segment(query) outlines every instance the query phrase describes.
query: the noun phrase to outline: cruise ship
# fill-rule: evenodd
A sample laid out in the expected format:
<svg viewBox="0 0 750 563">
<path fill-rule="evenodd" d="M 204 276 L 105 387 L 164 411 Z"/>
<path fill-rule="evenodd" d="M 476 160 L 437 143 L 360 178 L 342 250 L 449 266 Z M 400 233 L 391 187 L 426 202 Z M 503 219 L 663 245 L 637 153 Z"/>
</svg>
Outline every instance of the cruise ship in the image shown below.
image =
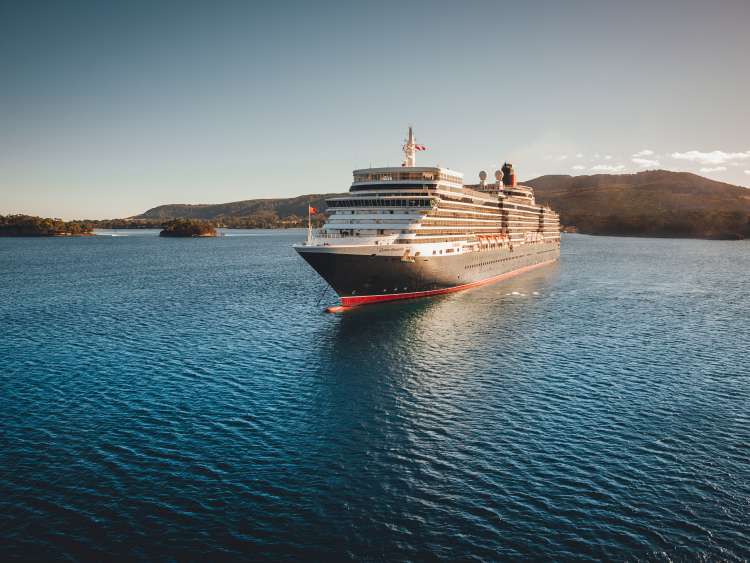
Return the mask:
<svg viewBox="0 0 750 563">
<path fill-rule="evenodd" d="M 537 204 L 531 187 L 518 184 L 513 166 L 507 162 L 494 173 L 495 182 L 487 182 L 487 172 L 480 171 L 478 184 L 466 185 L 460 172 L 438 166 L 416 166 L 416 153 L 426 148 L 416 143 L 411 126 L 403 148 L 404 160 L 401 166 L 354 170 L 349 195 L 327 199 L 327 220 L 320 230 L 308 229 L 307 240 L 293 247 L 339 295 L 342 308 L 392 300 L 425 297 L 457 291 L 500 280 L 553 262 L 559 258 L 560 248 L 559 215 L 548 206 Z"/>
</svg>

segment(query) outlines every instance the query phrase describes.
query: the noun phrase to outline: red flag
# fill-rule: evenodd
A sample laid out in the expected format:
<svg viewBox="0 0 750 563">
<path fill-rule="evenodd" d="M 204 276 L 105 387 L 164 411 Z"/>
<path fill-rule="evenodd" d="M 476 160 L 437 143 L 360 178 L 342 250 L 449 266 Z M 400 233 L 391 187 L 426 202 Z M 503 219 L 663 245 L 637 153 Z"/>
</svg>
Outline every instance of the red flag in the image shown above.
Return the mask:
<svg viewBox="0 0 750 563">
<path fill-rule="evenodd" d="M 317 208 L 310 206 L 309 207 L 309 213 L 314 214 L 318 213 L 318 212 Z"/>
<path fill-rule="evenodd" d="M 415 150 L 420 151 L 428 150 L 427 149 L 427 147 L 423 145 L 415 145 Z"/>
</svg>

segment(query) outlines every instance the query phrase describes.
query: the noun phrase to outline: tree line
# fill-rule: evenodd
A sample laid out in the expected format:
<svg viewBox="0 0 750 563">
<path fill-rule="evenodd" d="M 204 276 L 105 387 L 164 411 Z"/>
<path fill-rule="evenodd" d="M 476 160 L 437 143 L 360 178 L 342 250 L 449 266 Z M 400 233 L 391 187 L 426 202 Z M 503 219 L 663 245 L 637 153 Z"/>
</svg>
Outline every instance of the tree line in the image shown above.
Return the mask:
<svg viewBox="0 0 750 563">
<path fill-rule="evenodd" d="M 87 222 L 81 221 L 64 221 L 58 218 L 45 218 L 21 214 L 13 215 L 0 215 L 0 236 L 78 236 L 91 234 L 92 228 Z"/>
<path fill-rule="evenodd" d="M 134 219 L 130 218 L 116 219 L 64 221 L 58 218 L 49 218 L 20 214 L 0 215 L 0 236 L 76 236 L 92 234 L 93 229 L 163 229 L 175 219 Z M 237 217 L 233 216 L 220 216 L 210 221 L 195 220 L 215 227 L 232 228 L 259 229 L 296 228 L 307 227 L 307 217 L 292 215 L 282 218 L 274 211 L 261 211 L 250 215 Z M 312 218 L 313 227 L 321 227 L 325 220 L 325 214 L 319 213 Z"/>
<path fill-rule="evenodd" d="M 574 225 L 579 232 L 586 234 L 666 237 L 697 238 L 733 240 L 750 238 L 750 214 L 742 210 L 723 211 L 717 210 L 649 210 L 641 212 L 600 214 L 561 212 L 561 221 L 566 225 Z"/>
</svg>

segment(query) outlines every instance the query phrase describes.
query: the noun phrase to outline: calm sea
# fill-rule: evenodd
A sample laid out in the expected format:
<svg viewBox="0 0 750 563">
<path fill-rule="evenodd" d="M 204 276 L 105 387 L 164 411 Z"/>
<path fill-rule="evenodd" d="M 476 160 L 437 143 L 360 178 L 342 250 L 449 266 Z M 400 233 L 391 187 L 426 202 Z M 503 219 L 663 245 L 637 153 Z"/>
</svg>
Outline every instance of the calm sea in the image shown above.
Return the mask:
<svg viewBox="0 0 750 563">
<path fill-rule="evenodd" d="M 564 236 L 561 263 L 492 286 L 432 299 L 365 307 L 339 316 L 322 313 L 335 297 L 291 248 L 303 231 L 251 231 L 213 239 L 160 239 L 151 232 L 69 239 L 0 239 L 0 558 L 255 559 L 283 560 L 568 558 L 669 560 L 698 558 L 740 560 L 750 555 L 750 243 Z"/>
</svg>

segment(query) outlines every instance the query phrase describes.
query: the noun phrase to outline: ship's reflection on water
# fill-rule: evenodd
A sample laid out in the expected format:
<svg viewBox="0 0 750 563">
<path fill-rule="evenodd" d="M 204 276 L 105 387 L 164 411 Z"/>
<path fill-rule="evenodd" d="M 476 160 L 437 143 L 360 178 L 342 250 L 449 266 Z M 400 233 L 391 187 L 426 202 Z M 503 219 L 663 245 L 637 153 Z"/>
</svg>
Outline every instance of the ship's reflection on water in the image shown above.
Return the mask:
<svg viewBox="0 0 750 563">
<path fill-rule="evenodd" d="M 533 271 L 490 285 L 444 296 L 366 306 L 352 309 L 338 315 L 329 345 L 333 348 L 328 350 L 330 360 L 346 358 L 351 361 L 359 357 L 372 357 L 373 348 L 380 348 L 378 370 L 392 370 L 396 374 L 402 371 L 406 362 L 429 364 L 440 361 L 448 354 L 470 355 L 476 360 L 475 354 L 501 354 L 505 346 L 520 346 L 517 337 L 523 333 L 523 318 L 544 312 L 546 301 L 555 293 L 555 284 L 559 277 L 560 263 L 556 262 Z M 450 369 L 440 375 L 450 376 Z"/>
<path fill-rule="evenodd" d="M 554 296 L 561 265 L 555 263 L 517 277 L 491 285 L 441 297 L 390 303 L 354 308 L 336 316 L 315 338 L 317 342 L 319 374 L 322 380 L 320 402 L 321 412 L 327 412 L 322 423 L 339 443 L 348 433 L 356 444 L 359 427 L 383 432 L 384 448 L 390 432 L 418 435 L 409 431 L 412 422 L 428 416 L 423 428 L 428 434 L 440 431 L 442 418 L 473 408 L 485 398 L 486 393 L 502 395 L 518 371 L 513 363 L 535 354 L 544 344 L 538 328 Z M 372 446 L 374 437 L 370 433 L 366 443 Z"/>
</svg>

